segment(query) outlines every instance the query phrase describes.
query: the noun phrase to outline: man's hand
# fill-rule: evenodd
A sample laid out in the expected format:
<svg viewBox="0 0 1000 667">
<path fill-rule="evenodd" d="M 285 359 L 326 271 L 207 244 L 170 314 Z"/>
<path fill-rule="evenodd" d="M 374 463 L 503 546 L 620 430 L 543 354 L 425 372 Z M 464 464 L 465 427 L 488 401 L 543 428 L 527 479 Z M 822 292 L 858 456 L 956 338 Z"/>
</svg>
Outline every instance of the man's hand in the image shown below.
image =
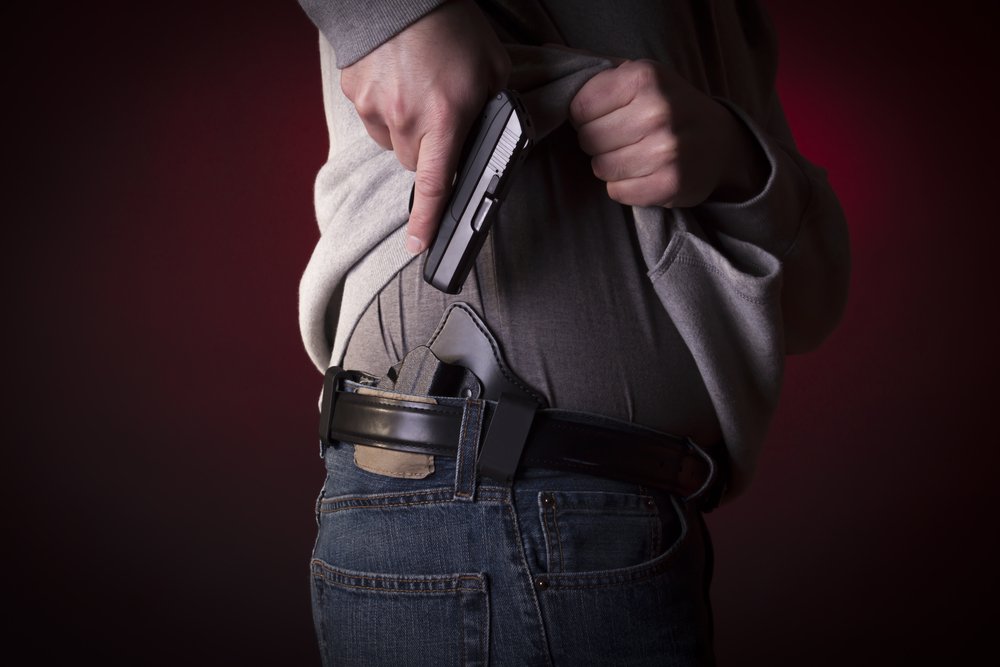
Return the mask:
<svg viewBox="0 0 1000 667">
<path fill-rule="evenodd" d="M 750 130 L 725 106 L 698 90 L 670 68 L 651 60 L 624 61 L 614 69 L 602 71 L 587 82 L 570 103 L 570 119 L 577 130 L 580 147 L 592 158 L 593 173 L 607 184 L 608 196 L 622 204 L 643 206 L 688 207 L 697 205 L 710 198 L 723 201 L 744 201 L 763 189 L 770 167 Z"/>
<path fill-rule="evenodd" d="M 462 146 L 468 132 L 489 96 L 505 86 L 511 67 L 509 57 L 485 17 L 471 0 L 451 0 L 425 16 L 357 62 L 341 71 L 341 88 L 356 108 L 369 134 L 379 145 L 394 152 L 401 164 L 411 171 L 416 171 L 414 200 L 408 224 L 407 250 L 417 254 L 429 245 L 448 199 Z"/>
</svg>

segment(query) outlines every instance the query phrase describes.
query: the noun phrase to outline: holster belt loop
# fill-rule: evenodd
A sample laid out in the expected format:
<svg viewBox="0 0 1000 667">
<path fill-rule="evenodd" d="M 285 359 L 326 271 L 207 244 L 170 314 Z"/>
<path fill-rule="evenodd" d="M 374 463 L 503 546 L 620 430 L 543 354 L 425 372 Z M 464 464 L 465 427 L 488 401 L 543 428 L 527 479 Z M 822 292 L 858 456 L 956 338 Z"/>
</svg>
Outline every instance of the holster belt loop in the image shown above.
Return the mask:
<svg viewBox="0 0 1000 667">
<path fill-rule="evenodd" d="M 324 457 L 326 447 L 334 443 L 330 434 L 338 391 L 342 378 L 349 377 L 350 373 L 339 366 L 332 366 L 325 372 L 321 403 L 321 412 L 319 425 L 320 457 Z"/>
<path fill-rule="evenodd" d="M 537 402 L 518 394 L 502 393 L 491 421 L 477 461 L 478 472 L 505 483 L 512 481 L 520 460 L 537 408 Z"/>
</svg>

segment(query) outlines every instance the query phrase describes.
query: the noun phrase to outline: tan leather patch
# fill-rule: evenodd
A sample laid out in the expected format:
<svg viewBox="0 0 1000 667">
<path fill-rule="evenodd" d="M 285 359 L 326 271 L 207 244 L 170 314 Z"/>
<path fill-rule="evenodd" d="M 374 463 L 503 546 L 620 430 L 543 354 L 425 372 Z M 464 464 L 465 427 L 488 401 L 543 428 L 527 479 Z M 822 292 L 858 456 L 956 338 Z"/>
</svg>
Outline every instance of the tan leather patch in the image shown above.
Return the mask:
<svg viewBox="0 0 1000 667">
<path fill-rule="evenodd" d="M 390 477 L 419 479 L 427 477 L 434 472 L 434 457 L 430 455 L 392 450 L 379 447 L 355 444 L 354 462 L 360 468 L 369 472 Z M 365 387 L 358 387 L 355 392 L 364 394 L 394 398 L 398 398 L 398 394 Z M 429 397 L 407 395 L 408 400 L 433 404 L 437 403 Z"/>
<path fill-rule="evenodd" d="M 433 456 L 410 452 L 398 451 L 363 445 L 355 445 L 354 462 L 360 468 L 369 472 L 391 477 L 422 479 L 434 472 Z"/>
</svg>

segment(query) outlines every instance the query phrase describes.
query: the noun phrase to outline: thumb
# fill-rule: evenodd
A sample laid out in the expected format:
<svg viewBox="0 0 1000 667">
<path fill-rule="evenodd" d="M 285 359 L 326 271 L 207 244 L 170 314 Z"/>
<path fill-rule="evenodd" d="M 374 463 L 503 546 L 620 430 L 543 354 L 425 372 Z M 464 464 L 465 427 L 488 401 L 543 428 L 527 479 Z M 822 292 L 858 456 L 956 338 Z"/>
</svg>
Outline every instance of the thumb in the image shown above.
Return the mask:
<svg viewBox="0 0 1000 667">
<path fill-rule="evenodd" d="M 421 252 L 432 242 L 451 192 L 453 177 L 456 170 L 461 146 L 456 140 L 454 134 L 446 131 L 425 134 L 421 139 L 418 151 L 412 207 L 407 225 L 406 249 L 415 255 Z"/>
</svg>

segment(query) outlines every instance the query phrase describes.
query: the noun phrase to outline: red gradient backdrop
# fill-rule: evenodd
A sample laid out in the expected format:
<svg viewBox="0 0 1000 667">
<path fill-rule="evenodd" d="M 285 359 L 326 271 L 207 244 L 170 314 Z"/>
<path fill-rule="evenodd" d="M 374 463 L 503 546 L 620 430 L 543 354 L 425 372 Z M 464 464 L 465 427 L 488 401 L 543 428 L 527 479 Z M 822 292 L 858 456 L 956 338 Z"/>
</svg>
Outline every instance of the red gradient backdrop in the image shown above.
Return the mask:
<svg viewBox="0 0 1000 667">
<path fill-rule="evenodd" d="M 316 32 L 294 2 L 228 2 L 55 6 L 26 9 L 7 24 L 8 142 L 14 150 L 5 170 L 9 198 L 5 271 L 7 599 L 14 631 L 39 665 L 92 655 L 108 664 L 315 664 L 306 564 L 314 537 L 313 503 L 323 477 L 314 434 L 319 377 L 300 346 L 296 314 L 297 283 L 317 236 L 311 202 L 312 179 L 326 152 Z M 778 86 L 803 154 L 826 168 L 850 221 L 854 265 L 850 303 L 842 325 L 818 352 L 790 359 L 785 392 L 755 484 L 746 497 L 710 516 L 718 553 L 714 593 L 719 655 L 726 665 L 966 664 L 987 649 L 997 622 L 997 437 L 991 427 L 997 396 L 994 257 L 1000 236 L 991 204 L 997 192 L 996 13 L 988 3 L 948 2 L 948 14 L 906 2 L 769 0 L 783 50 Z"/>
</svg>

